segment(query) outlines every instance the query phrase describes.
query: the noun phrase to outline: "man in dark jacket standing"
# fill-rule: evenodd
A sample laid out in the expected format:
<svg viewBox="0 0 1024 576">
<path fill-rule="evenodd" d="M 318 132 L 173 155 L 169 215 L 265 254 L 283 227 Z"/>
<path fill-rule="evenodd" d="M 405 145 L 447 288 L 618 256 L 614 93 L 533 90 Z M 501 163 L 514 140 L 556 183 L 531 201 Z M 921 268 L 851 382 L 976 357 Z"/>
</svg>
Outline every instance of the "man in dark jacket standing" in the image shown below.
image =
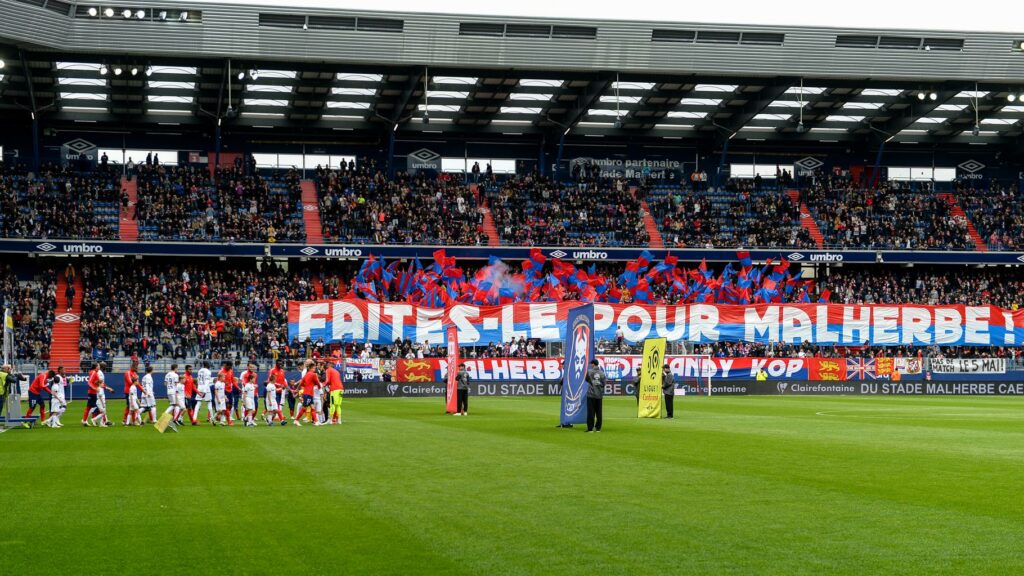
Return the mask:
<svg viewBox="0 0 1024 576">
<path fill-rule="evenodd" d="M 470 378 L 466 369 L 465 365 L 460 365 L 456 376 L 457 388 L 457 409 L 455 415 L 468 415 L 468 401 Z"/>
<path fill-rule="evenodd" d="M 666 418 L 670 419 L 674 418 L 674 405 L 673 407 L 674 398 L 675 382 L 669 365 L 665 364 L 663 367 L 662 389 L 664 397 L 664 402 L 666 413 Z"/>
<path fill-rule="evenodd" d="M 604 372 L 600 369 L 598 360 L 594 359 L 591 364 L 586 376 L 586 381 L 588 385 L 587 398 L 587 432 L 601 432 L 603 414 L 603 398 L 605 386 L 607 378 Z"/>
</svg>

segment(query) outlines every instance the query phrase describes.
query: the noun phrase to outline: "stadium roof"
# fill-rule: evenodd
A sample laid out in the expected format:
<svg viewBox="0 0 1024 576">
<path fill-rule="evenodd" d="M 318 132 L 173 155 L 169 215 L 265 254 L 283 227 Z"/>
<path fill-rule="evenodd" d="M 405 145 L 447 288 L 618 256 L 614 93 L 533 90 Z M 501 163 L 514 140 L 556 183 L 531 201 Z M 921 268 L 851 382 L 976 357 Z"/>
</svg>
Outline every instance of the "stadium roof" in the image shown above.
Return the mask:
<svg viewBox="0 0 1024 576">
<path fill-rule="evenodd" d="M 298 129 L 464 133 L 608 136 L 726 140 L 886 141 L 944 143 L 1019 143 L 1024 132 L 1024 34 L 966 33 L 630 22 L 388 13 L 244 5 L 132 2 L 113 5 L 42 0 L 0 0 L 0 108 L 5 117 L 32 109 L 50 122 L 199 127 L 219 122 L 240 127 Z"/>
</svg>

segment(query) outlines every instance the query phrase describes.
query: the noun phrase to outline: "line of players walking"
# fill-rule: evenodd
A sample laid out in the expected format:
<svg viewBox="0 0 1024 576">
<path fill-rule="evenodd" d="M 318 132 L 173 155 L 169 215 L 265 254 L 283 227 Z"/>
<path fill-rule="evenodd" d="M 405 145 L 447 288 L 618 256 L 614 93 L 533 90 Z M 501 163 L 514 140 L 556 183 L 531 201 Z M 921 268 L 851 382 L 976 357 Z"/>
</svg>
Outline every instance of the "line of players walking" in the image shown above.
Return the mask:
<svg viewBox="0 0 1024 576">
<path fill-rule="evenodd" d="M 260 384 L 256 366 L 251 364 L 236 378 L 231 362 L 224 362 L 216 374 L 211 371 L 209 362 L 204 361 L 197 372 L 190 363 L 180 375 L 176 363 L 164 376 L 168 406 L 163 413 L 171 416 L 169 426 L 176 430 L 187 419 L 194 426 L 199 425 L 205 403 L 206 422 L 214 425 L 233 426 L 237 420 L 247 427 L 256 427 L 258 418 L 268 425 L 292 423 L 299 427 L 304 419 L 316 426 L 340 424 L 344 385 L 341 375 L 344 366 L 340 355 L 336 354 L 329 359 L 307 360 L 299 380 L 288 381 L 279 362 L 269 373 L 262 391 L 264 401 L 263 412 L 258 415 Z M 38 407 L 42 424 L 52 428 L 62 428 L 61 418 L 67 409 L 67 378 L 61 365 L 55 370 L 40 372 L 30 385 L 28 418 Z M 122 424 L 126 426 L 140 426 L 144 423 L 156 424 L 158 420 L 153 367 L 147 365 L 142 376 L 138 375 L 136 362 L 124 376 L 125 403 Z M 105 380 L 106 363 L 98 362 L 93 364 L 88 376 L 87 403 L 80 422 L 84 426 L 108 427 L 114 425 L 109 416 L 106 393 L 114 391 Z M 50 414 L 47 418 L 44 392 L 50 395 Z M 289 419 L 285 417 L 282 408 L 286 403 L 289 408 Z"/>
</svg>

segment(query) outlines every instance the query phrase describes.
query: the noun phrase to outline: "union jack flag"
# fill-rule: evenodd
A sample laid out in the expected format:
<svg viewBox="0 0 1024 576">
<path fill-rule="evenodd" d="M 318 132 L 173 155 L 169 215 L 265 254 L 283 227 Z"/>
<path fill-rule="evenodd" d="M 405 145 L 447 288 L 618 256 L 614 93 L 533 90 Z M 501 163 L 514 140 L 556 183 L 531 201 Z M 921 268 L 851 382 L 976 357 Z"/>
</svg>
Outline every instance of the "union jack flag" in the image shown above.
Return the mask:
<svg viewBox="0 0 1024 576">
<path fill-rule="evenodd" d="M 875 363 L 875 359 L 847 359 L 846 363 L 847 369 L 846 380 L 858 380 L 877 379 Z"/>
</svg>

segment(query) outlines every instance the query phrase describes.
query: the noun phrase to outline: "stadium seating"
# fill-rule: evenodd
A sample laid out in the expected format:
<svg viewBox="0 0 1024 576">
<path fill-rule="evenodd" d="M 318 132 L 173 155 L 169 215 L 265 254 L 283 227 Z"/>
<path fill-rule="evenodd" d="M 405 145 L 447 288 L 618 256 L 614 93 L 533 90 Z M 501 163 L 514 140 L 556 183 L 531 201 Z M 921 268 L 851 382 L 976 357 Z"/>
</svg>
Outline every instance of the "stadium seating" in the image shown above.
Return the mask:
<svg viewBox="0 0 1024 576">
<path fill-rule="evenodd" d="M 961 187 L 957 190 L 957 197 L 962 207 L 967 211 L 983 240 L 991 250 L 1021 250 L 1024 245 L 1024 197 L 1015 185 L 1005 186 L 993 185 L 989 190 Z"/>
<path fill-rule="evenodd" d="M 145 240 L 291 242 L 302 242 L 304 238 L 298 173 L 293 171 L 268 177 L 244 175 L 239 169 L 223 169 L 218 172 L 216 181 L 210 177 L 209 171 L 202 168 L 144 167 L 139 170 L 138 199 L 135 215 L 139 222 L 139 238 Z"/>
<path fill-rule="evenodd" d="M 48 359 L 51 339 L 51 331 L 55 316 L 56 291 L 56 272 L 51 269 L 45 269 L 31 279 L 22 280 L 17 276 L 9 265 L 0 265 L 0 308 L 10 308 L 14 320 L 15 330 L 15 359 L 32 361 L 44 361 Z"/>
<path fill-rule="evenodd" d="M 808 205 L 823 235 L 827 246 L 847 248 L 928 250 L 974 250 L 975 246 L 964 220 L 953 215 L 949 203 L 930 191 L 914 191 L 896 182 L 876 189 L 857 188 L 844 182 L 820 180 L 818 184 L 801 191 L 801 197 Z"/>
<path fill-rule="evenodd" d="M 23 170 L 12 170 L 3 174 L 0 184 L 0 235 L 12 238 L 75 239 L 95 240 L 117 239 L 120 195 L 118 174 L 101 170 L 80 173 L 71 167 L 42 166 L 37 175 L 29 175 Z"/>
<path fill-rule="evenodd" d="M 814 248 L 814 241 L 800 225 L 799 206 L 794 204 L 781 191 L 765 189 L 755 190 L 751 180 L 730 180 L 723 190 L 697 192 L 672 184 L 655 184 L 647 192 L 647 201 L 660 227 L 666 247 L 703 247 L 707 248 L 744 246 L 759 247 Z"/>
<path fill-rule="evenodd" d="M 326 241 L 365 244 L 487 245 L 487 238 L 482 229 L 483 219 L 476 195 L 458 178 L 446 174 L 436 178 L 400 174 L 390 181 L 369 162 L 361 162 L 358 169 L 354 166 L 339 170 L 318 169 L 318 183 L 323 234 Z"/>
<path fill-rule="evenodd" d="M 490 209 L 503 244 L 533 246 L 646 246 L 650 240 L 644 222 L 640 199 L 624 180 L 574 183 L 561 183 L 533 176 L 508 179 L 502 184 L 490 184 L 485 187 Z"/>
</svg>

